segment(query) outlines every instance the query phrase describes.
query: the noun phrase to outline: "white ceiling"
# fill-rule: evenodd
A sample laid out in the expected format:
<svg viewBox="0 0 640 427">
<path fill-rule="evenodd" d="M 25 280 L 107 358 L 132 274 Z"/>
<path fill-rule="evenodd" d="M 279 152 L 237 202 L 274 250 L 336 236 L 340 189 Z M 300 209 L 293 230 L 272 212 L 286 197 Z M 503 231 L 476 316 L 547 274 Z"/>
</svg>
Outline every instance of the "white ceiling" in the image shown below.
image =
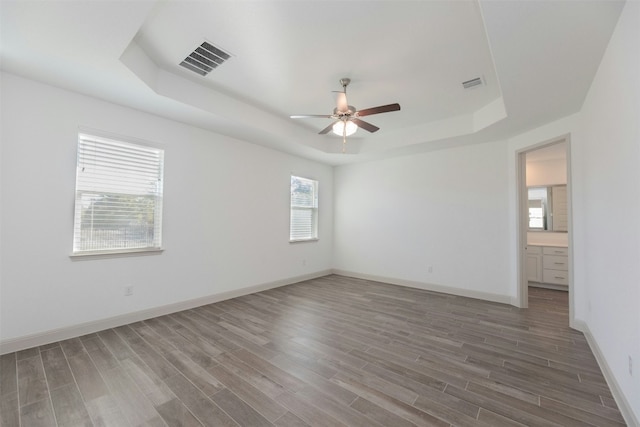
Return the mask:
<svg viewBox="0 0 640 427">
<path fill-rule="evenodd" d="M 3 70 L 208 129 L 229 136 L 331 164 L 381 158 L 507 137 L 579 111 L 624 3 L 616 0 L 562 1 L 524 0 L 360 1 L 356 0 L 254 1 L 229 0 L 193 1 L 0 1 L 1 60 Z M 336 102 L 332 91 L 340 90 L 339 78 L 350 77 L 348 101 L 359 109 L 398 102 L 402 111 L 370 116 L 365 119 L 382 129 L 373 135 L 361 129 L 348 141 L 348 155 L 340 154 L 341 138 L 316 133 L 331 122 L 327 119 L 291 120 L 291 114 L 331 114 Z M 203 78 L 177 65 L 205 40 L 233 54 L 231 59 Z M 485 85 L 464 91 L 461 82 L 481 76 Z"/>
</svg>

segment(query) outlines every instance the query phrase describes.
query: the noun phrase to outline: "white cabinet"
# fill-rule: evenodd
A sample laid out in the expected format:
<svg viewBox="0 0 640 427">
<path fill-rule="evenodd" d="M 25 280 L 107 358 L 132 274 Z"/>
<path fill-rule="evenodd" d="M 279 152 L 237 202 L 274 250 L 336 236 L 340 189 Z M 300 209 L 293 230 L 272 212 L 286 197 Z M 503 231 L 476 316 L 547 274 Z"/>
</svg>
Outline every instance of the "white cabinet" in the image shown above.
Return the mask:
<svg viewBox="0 0 640 427">
<path fill-rule="evenodd" d="M 552 247 L 543 247 L 543 282 L 558 285 L 568 285 L 568 248 Z"/>
<path fill-rule="evenodd" d="M 527 261 L 527 276 L 529 281 L 537 283 L 563 287 L 568 285 L 568 248 L 564 247 L 544 246 L 533 246 L 529 245 L 526 253 Z"/>
<path fill-rule="evenodd" d="M 538 246 L 528 246 L 526 252 L 526 265 L 527 277 L 528 281 L 538 282 L 542 282 L 542 247 Z"/>
<path fill-rule="evenodd" d="M 554 231 L 567 231 L 568 227 L 567 191 L 567 186 L 555 186 L 551 188 L 552 206 L 552 222 Z"/>
</svg>

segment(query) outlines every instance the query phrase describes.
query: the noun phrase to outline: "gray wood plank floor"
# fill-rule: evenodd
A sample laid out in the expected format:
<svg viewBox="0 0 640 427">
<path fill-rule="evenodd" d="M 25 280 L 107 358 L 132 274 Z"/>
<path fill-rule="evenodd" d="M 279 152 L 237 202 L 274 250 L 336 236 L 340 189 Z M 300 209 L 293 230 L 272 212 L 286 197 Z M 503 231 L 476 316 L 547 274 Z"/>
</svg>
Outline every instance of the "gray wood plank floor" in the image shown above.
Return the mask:
<svg viewBox="0 0 640 427">
<path fill-rule="evenodd" d="M 0 421 L 2 426 L 408 426 L 620 426 L 625 424 L 583 334 L 568 328 L 567 293 L 531 288 L 528 309 L 333 275 L 31 349 L 0 356 Z"/>
</svg>

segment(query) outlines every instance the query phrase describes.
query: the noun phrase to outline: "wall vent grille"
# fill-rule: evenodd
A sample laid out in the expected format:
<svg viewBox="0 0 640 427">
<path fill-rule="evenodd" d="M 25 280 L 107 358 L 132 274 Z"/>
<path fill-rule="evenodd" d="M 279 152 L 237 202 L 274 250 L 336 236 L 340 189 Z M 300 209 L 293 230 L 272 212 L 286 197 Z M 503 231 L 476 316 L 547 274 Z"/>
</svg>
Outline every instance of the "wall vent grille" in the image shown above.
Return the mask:
<svg viewBox="0 0 640 427">
<path fill-rule="evenodd" d="M 205 41 L 184 59 L 179 65 L 202 76 L 205 76 L 229 59 L 231 55 L 221 49 L 216 47 Z"/>
<path fill-rule="evenodd" d="M 473 87 L 483 85 L 483 80 L 479 77 L 461 83 L 464 89 L 468 89 Z"/>
</svg>

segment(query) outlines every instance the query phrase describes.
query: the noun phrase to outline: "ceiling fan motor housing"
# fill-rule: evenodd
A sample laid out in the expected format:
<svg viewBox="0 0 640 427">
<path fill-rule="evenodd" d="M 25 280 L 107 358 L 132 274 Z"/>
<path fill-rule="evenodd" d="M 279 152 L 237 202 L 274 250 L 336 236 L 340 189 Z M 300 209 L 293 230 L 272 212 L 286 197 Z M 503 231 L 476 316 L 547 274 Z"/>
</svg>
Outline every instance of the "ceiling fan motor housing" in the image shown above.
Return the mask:
<svg viewBox="0 0 640 427">
<path fill-rule="evenodd" d="M 348 107 L 347 111 L 343 112 L 338 111 L 337 106 L 333 111 L 333 115 L 337 117 L 335 118 L 340 118 L 344 116 L 345 116 L 349 117 L 354 116 L 355 112 L 357 111 L 355 107 L 351 105 L 348 105 Z"/>
</svg>

